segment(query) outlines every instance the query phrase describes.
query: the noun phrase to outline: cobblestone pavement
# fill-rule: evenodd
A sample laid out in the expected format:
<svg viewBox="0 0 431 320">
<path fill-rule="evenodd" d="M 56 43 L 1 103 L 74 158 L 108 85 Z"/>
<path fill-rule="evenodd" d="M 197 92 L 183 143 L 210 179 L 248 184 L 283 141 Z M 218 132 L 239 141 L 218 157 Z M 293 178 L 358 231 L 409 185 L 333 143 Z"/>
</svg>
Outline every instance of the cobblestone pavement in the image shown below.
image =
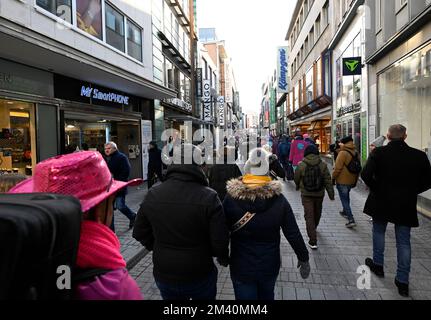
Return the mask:
<svg viewBox="0 0 431 320">
<path fill-rule="evenodd" d="M 396 270 L 396 256 L 394 227 L 389 225 L 386 238 L 385 269 L 386 278 L 381 279 L 371 276 L 371 290 L 358 290 L 357 281 L 360 275 L 356 273 L 359 266 L 364 264 L 365 257 L 372 257 L 372 244 L 371 231 L 372 225 L 367 216 L 362 212 L 366 197 L 366 192 L 354 189 L 351 194 L 352 202 L 352 208 L 358 226 L 352 230 L 345 228 L 346 220 L 337 213 L 341 210 L 341 204 L 337 194 L 334 203 L 325 198 L 322 219 L 318 232 L 318 241 L 319 249 L 310 253 L 311 274 L 308 280 L 302 280 L 296 267 L 297 260 L 291 248 L 283 236 L 281 245 L 282 265 L 275 291 L 277 300 L 382 300 L 405 299 L 399 296 L 394 281 Z M 431 243 L 430 239 L 431 229 L 431 221 L 420 216 L 420 228 L 412 230 L 412 266 L 410 284 L 411 299 L 431 300 Z M 137 281 L 146 300 L 157 300 L 161 299 L 159 291 L 155 285 L 153 275 L 152 254 L 149 253 L 129 272 Z M 290 203 L 294 212 L 305 241 L 308 241 L 300 196 L 295 190 L 293 182 L 285 183 L 284 194 Z M 219 270 L 217 299 L 226 300 L 234 300 L 234 293 L 229 274 L 229 269 L 218 266 Z M 131 231 L 127 231 L 121 238 L 124 248 L 123 253 L 127 256 L 139 251 L 140 245 L 135 241 L 130 239 Z M 133 205 L 133 200 L 142 199 L 142 190 L 135 193 L 131 192 L 127 199 L 134 211 L 139 205 Z M 127 229 L 127 224 L 119 222 L 119 230 Z"/>
</svg>

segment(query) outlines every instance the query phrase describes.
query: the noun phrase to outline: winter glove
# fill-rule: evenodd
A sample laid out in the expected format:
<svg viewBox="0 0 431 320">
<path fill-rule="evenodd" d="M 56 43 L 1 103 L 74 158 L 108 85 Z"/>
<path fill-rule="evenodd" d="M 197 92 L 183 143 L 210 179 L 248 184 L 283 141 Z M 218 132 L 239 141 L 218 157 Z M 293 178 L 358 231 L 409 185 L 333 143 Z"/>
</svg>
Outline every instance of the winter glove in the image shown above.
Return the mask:
<svg viewBox="0 0 431 320">
<path fill-rule="evenodd" d="M 229 258 L 217 258 L 217 262 L 222 266 L 224 267 L 228 267 L 229 263 Z"/>
<path fill-rule="evenodd" d="M 303 279 L 307 279 L 309 277 L 310 273 L 310 265 L 308 261 L 307 262 L 303 262 L 299 261 L 298 262 L 297 268 L 300 268 L 300 272 L 301 276 Z"/>
</svg>

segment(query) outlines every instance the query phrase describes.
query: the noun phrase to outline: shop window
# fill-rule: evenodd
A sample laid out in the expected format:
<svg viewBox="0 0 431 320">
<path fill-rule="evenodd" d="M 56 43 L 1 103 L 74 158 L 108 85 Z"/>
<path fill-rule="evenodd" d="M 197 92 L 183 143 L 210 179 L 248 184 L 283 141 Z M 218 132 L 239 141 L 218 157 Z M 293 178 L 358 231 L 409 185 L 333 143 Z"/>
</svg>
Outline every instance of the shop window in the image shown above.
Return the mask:
<svg viewBox="0 0 431 320">
<path fill-rule="evenodd" d="M 36 4 L 40 7 L 59 17 L 63 19 L 69 23 L 72 23 L 72 0 L 36 0 Z"/>
<path fill-rule="evenodd" d="M 308 71 L 306 75 L 306 79 L 305 83 L 306 87 L 305 93 L 306 97 L 306 102 L 307 104 L 312 102 L 314 99 L 314 93 L 313 95 L 314 89 L 314 83 L 313 74 L 314 70 L 312 66 Z"/>
<path fill-rule="evenodd" d="M 383 73 L 378 76 L 378 90 L 379 94 L 378 105 L 380 117 L 379 124 L 380 134 L 385 134 L 389 126 L 398 123 L 403 124 L 408 130 L 408 134 L 407 143 L 411 146 L 426 152 L 431 162 L 431 109 L 429 104 L 429 100 L 431 96 L 431 43 L 421 50 L 399 61 Z"/>
<path fill-rule="evenodd" d="M 127 22 L 127 51 L 128 55 L 134 58 L 139 61 L 142 61 L 142 30 L 128 19 Z"/>
<path fill-rule="evenodd" d="M 32 175 L 32 169 L 36 163 L 36 159 L 34 113 L 34 108 L 32 104 L 17 101 L 5 100 L 0 100 L 0 173 L 19 173 L 28 175 Z"/>
<path fill-rule="evenodd" d="M 323 95 L 323 91 L 322 74 L 322 60 L 320 57 L 315 64 L 316 80 L 316 97 L 320 97 Z"/>
<path fill-rule="evenodd" d="M 105 17 L 106 29 L 106 42 L 122 52 L 126 52 L 125 51 L 124 16 L 119 12 L 113 8 L 110 4 L 106 3 L 105 7 L 106 7 Z"/>
<path fill-rule="evenodd" d="M 101 0 L 76 0 L 76 10 L 77 26 L 82 30 L 95 37 L 102 39 L 102 13 Z"/>
</svg>

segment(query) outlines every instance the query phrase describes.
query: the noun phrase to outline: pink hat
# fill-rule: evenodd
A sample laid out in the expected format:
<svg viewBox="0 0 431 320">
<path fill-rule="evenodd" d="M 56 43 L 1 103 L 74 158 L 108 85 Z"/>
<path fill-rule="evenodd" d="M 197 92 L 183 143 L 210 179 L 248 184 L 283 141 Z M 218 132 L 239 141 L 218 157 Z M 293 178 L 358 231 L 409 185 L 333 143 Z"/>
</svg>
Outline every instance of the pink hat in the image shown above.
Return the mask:
<svg viewBox="0 0 431 320">
<path fill-rule="evenodd" d="M 127 182 L 117 181 L 112 178 L 112 175 L 105 161 L 99 152 L 89 151 L 84 151 L 65 155 L 57 156 L 38 163 L 35 168 L 33 177 L 23 181 L 10 190 L 9 193 L 53 193 L 67 195 L 71 195 L 79 199 L 81 203 L 83 213 L 94 207 L 121 189 L 130 185 L 134 186 L 142 183 L 143 179 L 137 179 Z"/>
<path fill-rule="evenodd" d="M 304 134 L 303 137 L 305 139 L 309 138 L 309 134 Z"/>
</svg>

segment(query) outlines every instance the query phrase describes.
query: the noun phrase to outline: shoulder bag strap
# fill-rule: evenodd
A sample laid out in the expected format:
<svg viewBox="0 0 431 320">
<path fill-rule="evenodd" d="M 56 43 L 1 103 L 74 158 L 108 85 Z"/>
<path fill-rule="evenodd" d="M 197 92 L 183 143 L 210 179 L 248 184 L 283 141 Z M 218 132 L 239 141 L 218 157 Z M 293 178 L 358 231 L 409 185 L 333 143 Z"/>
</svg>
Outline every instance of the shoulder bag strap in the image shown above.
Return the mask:
<svg viewBox="0 0 431 320">
<path fill-rule="evenodd" d="M 246 225 L 256 214 L 257 213 L 253 213 L 247 212 L 243 217 L 232 226 L 232 233 L 234 233 L 238 231 Z"/>
</svg>

